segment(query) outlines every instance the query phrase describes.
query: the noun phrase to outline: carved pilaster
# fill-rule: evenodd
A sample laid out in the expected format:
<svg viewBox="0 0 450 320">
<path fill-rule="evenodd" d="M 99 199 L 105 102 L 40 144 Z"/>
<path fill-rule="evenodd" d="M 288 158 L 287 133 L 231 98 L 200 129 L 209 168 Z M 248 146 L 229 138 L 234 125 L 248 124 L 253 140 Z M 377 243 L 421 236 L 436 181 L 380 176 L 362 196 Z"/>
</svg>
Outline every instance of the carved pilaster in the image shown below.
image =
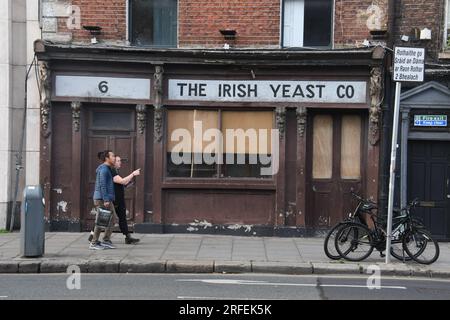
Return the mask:
<svg viewBox="0 0 450 320">
<path fill-rule="evenodd" d="M 307 108 L 303 106 L 299 106 L 301 107 L 297 107 L 296 111 L 297 121 L 297 132 L 299 137 L 302 138 L 304 137 L 307 119 Z"/>
<path fill-rule="evenodd" d="M 161 142 L 163 134 L 163 107 L 156 107 L 155 105 L 154 114 L 154 138 L 155 142 Z"/>
<path fill-rule="evenodd" d="M 379 139 L 379 126 L 381 109 L 380 106 L 382 102 L 383 90 L 383 83 L 381 67 L 377 66 L 372 68 L 371 72 L 370 85 L 370 98 L 369 121 L 369 141 L 371 145 L 375 145 Z"/>
<path fill-rule="evenodd" d="M 72 116 L 72 121 L 73 129 L 76 133 L 77 132 L 80 130 L 80 122 L 81 106 L 81 102 L 77 101 L 73 101 L 75 102 L 71 102 Z"/>
<path fill-rule="evenodd" d="M 145 132 L 146 122 L 146 115 L 147 107 L 148 106 L 139 104 L 139 105 L 136 106 L 136 111 L 137 121 L 138 131 L 141 135 L 142 134 Z"/>
<path fill-rule="evenodd" d="M 163 134 L 163 114 L 162 99 L 163 93 L 162 84 L 163 74 L 163 70 L 162 66 L 156 66 L 155 71 L 153 84 L 154 104 L 154 138 L 155 142 L 160 142 L 162 138 Z"/>
<path fill-rule="evenodd" d="M 47 133 L 49 123 L 51 107 L 51 77 L 47 62 L 41 62 L 39 66 L 39 71 L 40 93 L 40 104 L 41 122 L 42 132 Z"/>
<path fill-rule="evenodd" d="M 277 107 L 276 110 L 276 122 L 277 128 L 279 131 L 280 139 L 283 139 L 284 137 L 286 126 L 286 107 Z"/>
</svg>

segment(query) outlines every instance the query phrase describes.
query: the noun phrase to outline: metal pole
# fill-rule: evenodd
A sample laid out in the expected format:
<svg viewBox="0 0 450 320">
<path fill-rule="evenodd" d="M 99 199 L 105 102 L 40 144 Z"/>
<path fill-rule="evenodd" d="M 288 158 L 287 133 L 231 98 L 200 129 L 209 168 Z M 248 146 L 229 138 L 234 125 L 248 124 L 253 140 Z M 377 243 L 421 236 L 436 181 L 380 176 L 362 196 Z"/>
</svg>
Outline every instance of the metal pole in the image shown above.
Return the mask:
<svg viewBox="0 0 450 320">
<path fill-rule="evenodd" d="M 24 109 L 22 119 L 22 126 L 21 135 L 19 143 L 19 148 L 16 154 L 16 172 L 14 194 L 13 205 L 11 209 L 11 215 L 9 231 L 13 233 L 15 221 L 15 215 L 17 203 L 18 189 L 19 185 L 20 173 L 23 168 L 22 162 L 23 154 L 23 149 L 25 136 L 26 126 L 27 112 L 27 108 L 28 80 L 30 72 L 36 60 L 36 56 L 34 56 L 32 61 L 26 73 L 25 80 L 25 86 Z"/>
<path fill-rule="evenodd" d="M 395 180 L 396 153 L 397 149 L 398 126 L 399 124 L 400 102 L 401 86 L 401 82 L 396 82 L 395 95 L 394 115 L 393 119 L 392 134 L 391 159 L 390 170 L 389 191 L 388 202 L 388 208 L 387 227 L 386 234 L 387 232 L 385 263 L 389 264 L 391 259 L 390 254 L 392 231 L 393 205 L 394 200 Z"/>
</svg>

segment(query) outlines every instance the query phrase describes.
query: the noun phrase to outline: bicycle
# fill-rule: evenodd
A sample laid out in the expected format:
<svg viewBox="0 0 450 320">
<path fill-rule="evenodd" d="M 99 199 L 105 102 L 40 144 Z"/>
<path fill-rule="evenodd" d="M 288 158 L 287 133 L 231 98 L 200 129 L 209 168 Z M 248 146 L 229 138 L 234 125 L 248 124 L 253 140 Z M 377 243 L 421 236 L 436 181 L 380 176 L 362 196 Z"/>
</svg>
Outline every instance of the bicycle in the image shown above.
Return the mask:
<svg viewBox="0 0 450 320">
<path fill-rule="evenodd" d="M 394 257 L 402 261 L 406 261 L 413 260 L 422 264 L 430 264 L 434 262 L 438 259 L 440 252 L 438 243 L 432 238 L 430 234 L 419 220 L 415 219 L 411 216 L 410 209 L 418 204 L 418 199 L 415 199 L 408 205 L 395 213 L 401 213 L 393 219 L 392 246 L 390 252 Z M 371 215 L 374 227 L 371 231 L 365 224 L 355 221 L 345 223 L 339 228 L 335 237 L 335 247 L 338 254 L 343 258 L 350 261 L 361 261 L 369 257 L 375 248 L 382 253 L 386 248 L 386 230 L 385 232 L 386 219 L 380 218 L 375 218 Z M 397 253 L 395 250 L 397 244 L 401 244 L 402 254 Z M 357 196 L 361 201 L 365 201 L 361 197 Z"/>
<path fill-rule="evenodd" d="M 344 220 L 335 225 L 327 234 L 325 238 L 324 245 L 324 251 L 328 258 L 334 260 L 338 260 L 342 257 L 336 252 L 334 240 L 336 235 L 340 228 L 348 223 L 353 222 L 363 222 L 362 213 L 370 213 L 377 208 L 376 204 L 370 200 L 366 200 L 351 191 L 351 194 L 358 200 L 358 204 L 353 212 L 350 213 L 348 217 Z"/>
</svg>

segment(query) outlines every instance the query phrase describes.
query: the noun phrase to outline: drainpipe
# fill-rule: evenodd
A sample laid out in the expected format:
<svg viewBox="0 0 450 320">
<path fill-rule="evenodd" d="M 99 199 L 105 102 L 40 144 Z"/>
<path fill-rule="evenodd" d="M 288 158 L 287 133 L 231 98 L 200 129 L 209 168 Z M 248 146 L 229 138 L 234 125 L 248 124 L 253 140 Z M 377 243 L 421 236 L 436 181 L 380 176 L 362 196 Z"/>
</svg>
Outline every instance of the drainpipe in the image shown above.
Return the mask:
<svg viewBox="0 0 450 320">
<path fill-rule="evenodd" d="M 393 54 L 388 54 L 386 57 L 386 67 L 388 72 L 385 73 L 385 103 L 381 106 L 382 110 L 382 136 L 380 148 L 381 152 L 380 163 L 381 161 L 379 208 L 380 214 L 385 216 L 387 212 L 388 188 L 390 162 L 391 138 L 392 132 L 391 127 L 393 114 L 392 114 L 395 96 L 395 92 L 393 89 L 393 82 L 391 76 L 390 69 L 392 65 Z M 401 0 L 388 0 L 388 32 L 387 47 L 392 48 L 393 49 L 395 42 L 395 30 L 397 10 L 396 9 L 401 6 Z"/>
</svg>

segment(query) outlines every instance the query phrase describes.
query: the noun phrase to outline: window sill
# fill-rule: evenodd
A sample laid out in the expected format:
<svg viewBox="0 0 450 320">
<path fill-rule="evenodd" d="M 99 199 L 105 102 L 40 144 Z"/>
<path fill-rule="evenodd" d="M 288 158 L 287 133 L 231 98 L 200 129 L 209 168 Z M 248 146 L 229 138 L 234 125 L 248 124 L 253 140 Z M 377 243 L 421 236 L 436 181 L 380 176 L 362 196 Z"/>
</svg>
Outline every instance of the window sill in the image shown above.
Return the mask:
<svg viewBox="0 0 450 320">
<path fill-rule="evenodd" d="M 166 178 L 162 185 L 162 189 L 235 189 L 258 190 L 275 190 L 276 186 L 273 179 L 256 179 L 246 178 L 238 179 L 236 178 L 232 179 L 226 178 L 218 179 L 210 178 L 212 179 L 192 178 Z"/>
<path fill-rule="evenodd" d="M 445 49 L 444 51 L 439 53 L 438 58 L 444 60 L 450 60 L 450 47 L 449 49 Z"/>
</svg>

